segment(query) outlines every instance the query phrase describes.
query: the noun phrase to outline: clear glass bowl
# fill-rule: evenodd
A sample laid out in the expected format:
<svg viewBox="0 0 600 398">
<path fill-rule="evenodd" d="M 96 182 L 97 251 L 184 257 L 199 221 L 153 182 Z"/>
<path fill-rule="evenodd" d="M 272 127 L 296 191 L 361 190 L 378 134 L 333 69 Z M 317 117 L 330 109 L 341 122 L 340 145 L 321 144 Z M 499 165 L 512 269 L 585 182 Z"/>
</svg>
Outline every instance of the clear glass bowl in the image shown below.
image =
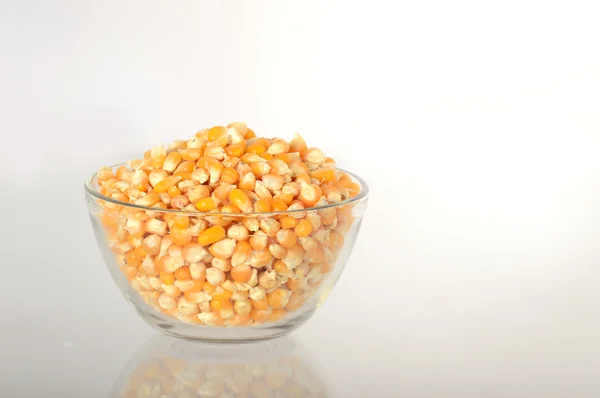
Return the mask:
<svg viewBox="0 0 600 398">
<path fill-rule="evenodd" d="M 324 398 L 334 396 L 328 379 L 307 349 L 288 337 L 271 341 L 235 345 L 209 344 L 172 339 L 164 336 L 157 336 L 145 343 L 130 359 L 112 388 L 110 396 L 114 398 L 147 397 L 225 397 L 229 398 L 272 397 Z"/>
<path fill-rule="evenodd" d="M 87 205 L 95 234 L 102 256 L 115 282 L 127 300 L 147 323 L 165 334 L 177 337 L 213 341 L 243 341 L 267 339 L 286 334 L 303 324 L 330 293 L 346 265 L 358 234 L 367 203 L 368 187 L 360 177 L 346 172 L 361 189 L 359 195 L 342 202 L 309 209 L 263 213 L 216 213 L 186 212 L 141 206 L 118 201 L 100 194 L 96 173 L 85 182 Z M 230 267 L 232 260 L 220 260 L 222 250 L 227 252 L 232 240 L 216 246 L 196 243 L 199 235 L 218 238 L 225 231 L 226 239 L 245 240 L 259 248 L 266 243 L 265 250 L 252 250 L 247 259 L 242 252 L 234 259 L 247 267 Z M 310 235 L 296 238 L 296 243 L 292 246 L 294 237 L 287 236 L 279 222 L 285 219 L 284 225 L 305 219 L 311 223 Z M 185 225 L 185 235 L 170 233 L 176 217 L 179 226 Z M 244 268 L 250 276 L 238 272 Z M 211 227 L 215 235 L 206 232 Z"/>
</svg>

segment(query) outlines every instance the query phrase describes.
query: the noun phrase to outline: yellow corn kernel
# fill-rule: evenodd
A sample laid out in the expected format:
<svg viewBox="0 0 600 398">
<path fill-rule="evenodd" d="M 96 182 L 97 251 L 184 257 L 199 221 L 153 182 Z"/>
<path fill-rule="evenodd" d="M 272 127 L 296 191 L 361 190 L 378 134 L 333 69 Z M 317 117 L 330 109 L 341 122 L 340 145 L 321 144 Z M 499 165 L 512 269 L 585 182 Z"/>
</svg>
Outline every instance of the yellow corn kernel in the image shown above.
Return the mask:
<svg viewBox="0 0 600 398">
<path fill-rule="evenodd" d="M 246 264 L 244 264 L 233 267 L 230 272 L 231 279 L 236 282 L 243 283 L 248 282 L 252 274 L 252 269 L 250 265 Z"/>
<path fill-rule="evenodd" d="M 217 289 L 217 286 L 212 284 L 208 281 L 206 281 L 203 285 L 202 289 L 206 292 L 211 295 L 214 294 Z"/>
<path fill-rule="evenodd" d="M 279 309 L 284 308 L 287 304 L 291 295 L 291 293 L 288 289 L 278 288 L 271 292 L 267 294 L 268 303 L 271 307 L 275 309 Z"/>
<path fill-rule="evenodd" d="M 319 242 L 314 238 L 310 236 L 306 236 L 308 237 L 303 237 L 299 238 L 300 243 L 305 251 L 309 251 L 317 249 L 319 245 Z"/>
<path fill-rule="evenodd" d="M 172 173 L 177 167 L 181 161 L 182 159 L 181 155 L 178 152 L 174 151 L 168 154 L 166 158 L 162 168 L 166 171 Z"/>
<path fill-rule="evenodd" d="M 290 141 L 289 152 L 297 152 L 301 154 L 305 152 L 307 150 L 307 146 L 305 140 L 298 133 L 294 133 L 293 139 Z"/>
<path fill-rule="evenodd" d="M 265 146 L 255 143 L 252 144 L 247 146 L 246 151 L 246 153 L 250 153 L 260 155 L 266 152 L 266 150 Z"/>
<path fill-rule="evenodd" d="M 133 173 L 132 178 L 131 184 L 133 188 L 142 192 L 144 192 L 148 189 L 149 185 L 148 175 L 147 175 L 145 171 L 142 170 L 138 170 Z"/>
<path fill-rule="evenodd" d="M 198 236 L 197 240 L 199 245 L 205 246 L 209 245 L 218 241 L 226 237 L 225 229 L 221 225 L 216 225 L 205 230 Z"/>
<path fill-rule="evenodd" d="M 282 245 L 278 244 L 270 244 L 268 248 L 270 253 L 273 257 L 274 258 L 278 260 L 282 259 L 285 255 L 286 254 L 286 250 Z"/>
<path fill-rule="evenodd" d="M 263 175 L 261 181 L 262 179 L 263 184 L 269 189 L 273 191 L 276 191 L 281 190 L 282 187 L 285 182 L 284 178 L 280 175 L 273 173 L 268 173 L 264 175 Z"/>
<path fill-rule="evenodd" d="M 312 171 L 309 176 L 320 181 L 321 183 L 326 182 L 333 182 L 337 181 L 337 177 L 334 169 L 320 169 L 322 170 L 318 170 Z"/>
<path fill-rule="evenodd" d="M 322 194 L 324 195 L 328 202 L 333 203 L 337 203 L 341 201 L 342 201 L 342 196 L 340 190 L 335 186 L 333 185 L 325 184 L 321 186 Z"/>
<path fill-rule="evenodd" d="M 212 295 L 213 300 L 224 301 L 230 300 L 232 296 L 232 292 L 228 290 L 220 288 L 217 288 L 217 289 Z"/>
<path fill-rule="evenodd" d="M 253 307 L 259 310 L 265 310 L 269 308 L 269 304 L 266 295 L 265 295 L 259 299 L 253 299 L 252 302 Z M 264 290 L 261 291 L 264 293 Z"/>
<path fill-rule="evenodd" d="M 271 253 L 268 250 L 265 249 L 261 250 L 257 250 L 253 251 L 251 256 L 250 259 L 250 263 L 252 267 L 256 268 L 260 268 L 265 266 L 271 261 L 272 257 Z"/>
<path fill-rule="evenodd" d="M 220 137 L 226 134 L 226 128 L 222 126 L 216 126 L 211 128 L 208 132 L 208 136 L 207 137 L 210 142 L 217 140 Z"/>
<path fill-rule="evenodd" d="M 254 189 L 256 181 L 256 177 L 255 176 L 252 172 L 248 172 L 239 180 L 238 187 L 243 190 L 250 190 Z"/>
<path fill-rule="evenodd" d="M 246 148 L 245 144 L 244 143 L 240 143 L 238 144 L 233 144 L 226 147 L 225 148 L 225 152 L 228 156 L 233 157 L 239 158 L 243 156 L 245 152 Z"/>
<path fill-rule="evenodd" d="M 308 172 L 308 166 L 304 163 L 301 161 L 294 161 L 290 166 L 294 175 L 307 174 Z"/>
<path fill-rule="evenodd" d="M 197 243 L 191 242 L 183 247 L 182 254 L 184 261 L 191 263 L 195 263 L 200 262 L 207 252 L 202 246 Z"/>
<path fill-rule="evenodd" d="M 148 176 L 149 182 L 152 187 L 155 187 L 159 182 L 168 177 L 168 173 L 164 170 L 156 169 L 150 172 Z"/>
<path fill-rule="evenodd" d="M 191 173 L 194 171 L 196 164 L 194 161 L 188 160 L 190 161 L 184 161 L 180 163 L 174 171 L 174 175 L 182 172 Z"/>
<path fill-rule="evenodd" d="M 229 138 L 227 134 L 224 134 L 211 143 L 207 144 L 207 146 L 217 146 L 223 149 L 229 144 Z M 224 150 L 220 151 L 224 154 Z"/>
<path fill-rule="evenodd" d="M 240 134 L 243 139 L 248 132 L 248 128 L 246 124 L 242 122 L 232 122 L 227 125 L 227 127 L 235 129 Z"/>
<path fill-rule="evenodd" d="M 97 174 L 98 181 L 101 182 L 109 180 L 115 177 L 113 173 L 111 168 L 106 166 L 101 168 L 100 169 Z"/>
<path fill-rule="evenodd" d="M 231 203 L 238 207 L 238 208 L 244 212 L 253 212 L 253 206 L 251 201 L 245 193 L 241 189 L 237 188 L 232 190 L 229 195 L 229 199 Z"/>
<path fill-rule="evenodd" d="M 212 396 L 218 396 L 225 388 L 224 383 L 221 379 L 217 378 L 211 378 L 209 383 L 204 383 L 200 389 L 198 390 L 201 395 L 208 395 L 203 393 L 206 392 L 209 394 L 215 394 Z M 208 326 L 220 326 L 224 324 L 224 320 L 219 313 L 215 312 L 209 312 L 197 315 L 201 322 Z"/>
<path fill-rule="evenodd" d="M 193 280 L 193 286 L 192 286 L 186 290 L 185 295 L 185 296 L 188 301 L 195 302 L 199 303 L 197 299 L 199 298 L 198 296 L 194 297 L 193 293 L 198 293 L 203 291 L 203 289 L 205 282 L 204 280 Z"/>
<path fill-rule="evenodd" d="M 290 229 L 282 229 L 277 232 L 276 237 L 276 238 L 280 245 L 287 249 L 292 247 L 296 245 L 297 239 L 295 232 Z"/>
<path fill-rule="evenodd" d="M 248 261 L 251 255 L 252 251 L 252 246 L 247 241 L 241 241 L 237 243 L 232 256 L 232 265 L 235 267 L 243 265 L 247 261 Z"/>
<path fill-rule="evenodd" d="M 292 195 L 290 196 L 295 197 L 300 193 L 300 185 L 295 182 L 291 182 L 284 184 L 284 185 L 281 190 L 282 194 Z"/>
<path fill-rule="evenodd" d="M 218 199 L 222 201 L 228 198 L 228 197 L 232 190 L 236 188 L 236 186 L 234 185 L 220 185 L 213 191 L 213 195 Z"/>
<path fill-rule="evenodd" d="M 249 242 L 253 249 L 256 250 L 263 250 L 267 247 L 268 241 L 268 237 L 266 233 L 261 230 L 260 231 L 256 231 L 250 238 Z"/>
<path fill-rule="evenodd" d="M 170 231 L 170 234 L 174 244 L 178 245 L 179 246 L 184 246 L 191 242 L 192 238 L 187 229 L 178 228 L 173 226 Z"/>
<path fill-rule="evenodd" d="M 260 161 L 262 162 L 254 162 L 250 163 L 250 167 L 251 169 L 253 174 L 258 178 L 259 178 L 266 174 L 270 172 L 271 168 L 271 167 L 268 162 L 264 161 Z"/>
<path fill-rule="evenodd" d="M 286 229 L 291 229 L 295 227 L 298 223 L 298 220 L 295 218 L 286 215 L 281 217 L 279 221 L 280 221 L 281 228 Z"/>
<path fill-rule="evenodd" d="M 175 281 L 175 277 L 173 273 L 170 273 L 162 271 L 159 273 L 160 279 L 162 284 L 169 285 L 173 285 Z"/>
<path fill-rule="evenodd" d="M 188 161 L 197 161 L 203 154 L 203 148 L 199 147 L 197 148 L 189 148 L 182 150 L 179 151 L 181 158 L 182 159 Z"/>
<path fill-rule="evenodd" d="M 318 165 L 324 163 L 326 158 L 321 150 L 317 148 L 308 148 L 304 154 L 303 156 L 303 160 L 310 163 Z"/>
<path fill-rule="evenodd" d="M 290 205 L 294 200 L 294 199 L 293 195 L 289 194 L 282 193 L 278 195 L 276 195 L 276 198 L 282 200 L 286 205 Z"/>
<path fill-rule="evenodd" d="M 155 147 L 151 150 L 150 158 L 152 167 L 156 168 L 160 168 L 164 165 L 163 164 L 166 159 L 166 151 L 163 145 L 162 144 Z"/>
<path fill-rule="evenodd" d="M 294 201 L 289 205 L 287 210 L 290 211 L 290 216 L 299 219 L 305 218 L 306 212 L 299 211 L 297 210 L 301 210 L 305 208 L 302 202 L 300 201 Z"/>
<path fill-rule="evenodd" d="M 207 156 L 202 156 L 196 163 L 196 167 L 200 168 L 207 170 L 209 165 L 213 165 L 219 163 L 218 160 L 215 159 Z"/>
<path fill-rule="evenodd" d="M 207 169 L 209 173 L 210 178 L 209 180 L 210 184 L 215 184 L 220 181 L 221 175 L 224 169 L 224 166 L 220 163 L 214 163 L 216 164 L 211 164 L 207 165 Z"/>
<path fill-rule="evenodd" d="M 160 243 L 162 238 L 160 236 L 152 234 L 143 239 L 142 244 L 142 246 L 145 252 L 153 256 L 157 255 L 159 253 L 160 247 Z"/>
<path fill-rule="evenodd" d="M 187 281 L 191 279 L 191 276 L 190 271 L 188 266 L 183 266 L 174 271 L 174 275 L 177 280 L 183 281 Z"/>
<path fill-rule="evenodd" d="M 227 204 L 223 206 L 222 205 L 221 211 L 222 213 L 237 214 L 241 213 L 241 210 L 237 208 L 238 207 L 232 204 Z"/>
<path fill-rule="evenodd" d="M 134 204 L 142 206 L 146 206 L 146 207 L 154 205 L 160 201 L 160 199 L 157 193 L 153 192 L 141 197 L 141 198 L 134 201 Z"/>
<path fill-rule="evenodd" d="M 278 221 L 272 218 L 264 218 L 259 221 L 259 226 L 262 231 L 264 231 L 266 235 L 270 238 L 274 238 L 279 230 L 280 230 L 280 225 Z"/>
<path fill-rule="evenodd" d="M 274 142 L 268 147 L 267 153 L 273 155 L 284 153 L 288 152 L 290 146 L 286 141 L 282 140 L 278 140 Z"/>
<path fill-rule="evenodd" d="M 179 190 L 177 186 L 173 185 L 174 186 L 169 187 L 167 191 L 168 195 L 172 198 L 174 198 L 181 195 L 181 191 Z M 181 177 L 177 177 L 175 178 L 179 178 Z"/>
<path fill-rule="evenodd" d="M 324 258 L 324 253 L 322 249 L 318 248 L 305 252 L 305 260 L 309 262 L 310 263 L 318 263 L 323 262 Z"/>
<path fill-rule="evenodd" d="M 271 203 L 271 208 L 273 212 L 285 211 L 289 208 L 285 201 L 278 197 L 272 199 L 270 205 Z"/>
<path fill-rule="evenodd" d="M 303 291 L 306 287 L 307 283 L 306 279 L 300 278 L 290 278 L 286 283 L 287 288 L 291 291 L 294 292 L 299 292 Z"/>
<path fill-rule="evenodd" d="M 288 267 L 292 269 L 300 265 L 304 258 L 305 252 L 303 248 L 298 244 L 292 247 L 287 249 L 286 256 L 282 260 Z"/>
<path fill-rule="evenodd" d="M 257 218 L 253 218 L 247 217 L 249 218 L 243 218 L 242 223 L 248 230 L 253 232 L 258 231 L 259 227 L 259 222 Z"/>
<path fill-rule="evenodd" d="M 235 224 L 230 227 L 227 231 L 227 237 L 234 239 L 237 241 L 241 241 L 246 240 L 249 238 L 249 232 L 245 226 L 239 224 Z"/>
<path fill-rule="evenodd" d="M 186 216 L 182 215 L 176 215 L 174 218 L 173 222 L 175 227 L 185 229 L 189 227 L 190 222 L 190 218 Z"/>
<path fill-rule="evenodd" d="M 290 278 L 294 277 L 294 273 L 283 261 L 279 260 L 276 260 L 273 265 L 273 269 L 278 275 Z"/>
<path fill-rule="evenodd" d="M 214 257 L 225 260 L 231 257 L 236 245 L 236 240 L 228 238 L 224 238 L 214 243 L 210 246 L 209 251 Z"/>
<path fill-rule="evenodd" d="M 188 198 L 191 203 L 195 203 L 202 199 L 208 198 L 210 195 L 210 189 L 208 186 L 204 185 L 199 185 L 197 186 L 191 187 L 187 193 Z"/>
<path fill-rule="evenodd" d="M 323 225 L 330 225 L 337 219 L 336 212 L 335 208 L 329 207 L 331 208 L 327 208 L 320 210 L 319 209 L 319 214 L 321 217 L 321 221 Z"/>
<path fill-rule="evenodd" d="M 272 311 L 272 310 L 268 308 L 268 302 L 267 304 L 267 308 L 261 309 L 257 308 L 255 304 L 257 303 L 253 302 L 254 306 L 250 312 L 250 318 L 255 322 L 260 324 L 266 321 Z M 266 298 L 264 300 L 266 303 Z"/>
<path fill-rule="evenodd" d="M 281 308 L 274 308 L 271 313 L 267 319 L 268 322 L 275 322 L 280 320 L 286 316 L 287 315 L 287 311 L 285 309 Z"/>
<path fill-rule="evenodd" d="M 273 155 L 268 153 L 264 153 L 264 154 L 259 155 L 260 157 L 269 162 L 274 159 Z"/>
<path fill-rule="evenodd" d="M 314 184 L 309 184 L 311 185 L 306 185 L 302 188 L 298 197 L 306 207 L 312 207 L 318 202 L 322 195 L 321 189 L 318 185 Z"/>
<path fill-rule="evenodd" d="M 236 300 L 234 303 L 234 309 L 237 314 L 243 316 L 249 315 L 252 309 L 252 305 L 250 301 L 251 300 Z"/>
<path fill-rule="evenodd" d="M 287 304 L 285 308 L 289 311 L 294 311 L 300 308 L 301 308 L 304 303 L 304 300 L 301 294 L 293 293 L 290 297 Z"/>
<path fill-rule="evenodd" d="M 288 166 L 286 162 L 280 159 L 274 159 L 269 161 L 269 165 L 271 166 L 271 172 L 278 175 L 283 176 L 291 173 L 291 169 Z"/>
<path fill-rule="evenodd" d="M 273 198 L 271 192 L 265 185 L 262 181 L 256 181 L 255 184 L 254 188 L 254 192 L 258 198 L 263 199 L 269 200 Z"/>
<path fill-rule="evenodd" d="M 257 212 L 268 212 L 271 210 L 269 201 L 266 199 L 259 199 L 254 205 L 254 211 Z"/>
<path fill-rule="evenodd" d="M 197 202 L 196 201 L 195 207 L 199 210 L 197 211 L 206 212 L 213 210 L 217 208 L 219 202 L 217 198 L 212 197 L 209 197 L 201 199 Z"/>
<path fill-rule="evenodd" d="M 239 177 L 239 175 L 238 171 L 234 168 L 230 167 L 227 167 L 222 171 L 221 176 L 221 182 L 225 184 L 233 184 L 238 181 Z"/>
<path fill-rule="evenodd" d="M 247 128 L 247 131 L 245 135 L 244 133 L 244 139 L 249 140 L 256 137 L 255 133 L 251 128 Z"/>
<path fill-rule="evenodd" d="M 137 220 L 133 218 L 128 218 L 125 222 L 123 229 L 128 232 L 130 236 L 136 238 L 140 238 L 144 236 L 145 232 L 145 222 L 141 220 Z"/>
<path fill-rule="evenodd" d="M 301 219 L 294 229 L 294 232 L 297 237 L 304 237 L 309 236 L 312 231 L 313 228 L 311 222 L 305 219 Z"/>
<path fill-rule="evenodd" d="M 206 279 L 210 284 L 214 286 L 218 286 L 220 285 L 224 282 L 226 278 L 225 273 L 221 270 L 217 268 L 213 267 L 211 267 L 206 269 Z"/>
</svg>

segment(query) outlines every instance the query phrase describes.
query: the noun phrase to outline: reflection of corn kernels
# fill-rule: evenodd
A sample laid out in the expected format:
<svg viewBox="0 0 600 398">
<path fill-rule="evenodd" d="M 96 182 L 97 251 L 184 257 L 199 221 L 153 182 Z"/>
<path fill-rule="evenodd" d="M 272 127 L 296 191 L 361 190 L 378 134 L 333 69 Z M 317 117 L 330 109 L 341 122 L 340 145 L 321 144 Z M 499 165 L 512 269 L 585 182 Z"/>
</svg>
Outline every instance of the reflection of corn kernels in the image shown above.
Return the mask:
<svg viewBox="0 0 600 398">
<path fill-rule="evenodd" d="M 260 380 L 256 380 L 251 383 L 250 387 L 253 397 L 260 398 L 270 398 L 271 394 L 271 392 L 269 386 L 264 381 Z"/>
<path fill-rule="evenodd" d="M 209 397 L 217 397 L 222 394 L 225 390 L 225 382 L 221 378 L 215 377 L 211 377 L 206 380 L 202 385 L 202 386 L 198 388 L 197 393 L 202 396 Z"/>
</svg>

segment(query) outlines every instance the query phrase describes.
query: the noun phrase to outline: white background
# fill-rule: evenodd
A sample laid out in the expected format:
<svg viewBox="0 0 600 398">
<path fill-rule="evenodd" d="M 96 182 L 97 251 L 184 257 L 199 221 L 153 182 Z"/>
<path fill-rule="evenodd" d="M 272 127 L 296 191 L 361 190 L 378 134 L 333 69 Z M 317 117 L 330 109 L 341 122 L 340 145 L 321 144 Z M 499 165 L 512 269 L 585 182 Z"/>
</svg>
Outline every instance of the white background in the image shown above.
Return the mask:
<svg viewBox="0 0 600 398">
<path fill-rule="evenodd" d="M 15 392 L 72 391 L 100 390 L 112 382 L 125 361 L 150 332 L 123 302 L 101 262 L 83 202 L 83 180 L 99 166 L 124 160 L 162 142 L 192 136 L 197 129 L 236 120 L 246 121 L 259 135 L 290 137 L 295 131 L 336 159 L 339 165 L 363 176 L 372 186 L 369 208 L 350 265 L 327 303 L 296 336 L 315 353 L 341 396 L 364 397 L 379 389 L 381 396 L 452 394 L 498 396 L 597 396 L 600 346 L 600 187 L 600 28 L 597 2 L 553 1 L 451 2 L 339 1 L 56 1 L 0 2 L 0 197 L 3 209 L 1 310 L 6 315 L 2 335 L 3 354 L 12 365 L 5 374 Z M 71 366 L 81 384 L 68 385 L 71 376 L 52 364 Z M 30 372 L 39 375 L 38 383 L 20 384 Z"/>
</svg>

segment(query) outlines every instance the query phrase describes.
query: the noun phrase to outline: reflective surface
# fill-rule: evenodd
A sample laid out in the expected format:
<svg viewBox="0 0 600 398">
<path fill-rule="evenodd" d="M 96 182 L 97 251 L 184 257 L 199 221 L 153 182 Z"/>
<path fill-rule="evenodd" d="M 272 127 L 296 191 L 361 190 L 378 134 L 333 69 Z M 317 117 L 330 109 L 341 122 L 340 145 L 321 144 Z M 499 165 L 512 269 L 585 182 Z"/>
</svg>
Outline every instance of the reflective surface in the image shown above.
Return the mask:
<svg viewBox="0 0 600 398">
<path fill-rule="evenodd" d="M 153 144 L 189 134 L 201 126 L 239 118 L 255 124 L 266 135 L 299 131 L 338 160 L 339 165 L 363 175 L 371 187 L 370 205 L 350 261 L 331 296 L 307 323 L 289 336 L 314 355 L 313 367 L 332 396 L 343 398 L 597 398 L 600 394 L 600 157 L 600 62 L 597 2 L 492 2 L 301 1 L 241 2 L 96 1 L 2 1 L 0 19 L 3 42 L 0 66 L 1 133 L 5 145 L 0 146 L 0 202 L 2 206 L 0 314 L 0 397 L 91 398 L 110 396 L 115 385 L 124 386 L 136 356 L 157 333 L 147 326 L 122 298 L 104 265 L 91 230 L 80 185 L 91 170 L 131 158 Z"/>
</svg>

